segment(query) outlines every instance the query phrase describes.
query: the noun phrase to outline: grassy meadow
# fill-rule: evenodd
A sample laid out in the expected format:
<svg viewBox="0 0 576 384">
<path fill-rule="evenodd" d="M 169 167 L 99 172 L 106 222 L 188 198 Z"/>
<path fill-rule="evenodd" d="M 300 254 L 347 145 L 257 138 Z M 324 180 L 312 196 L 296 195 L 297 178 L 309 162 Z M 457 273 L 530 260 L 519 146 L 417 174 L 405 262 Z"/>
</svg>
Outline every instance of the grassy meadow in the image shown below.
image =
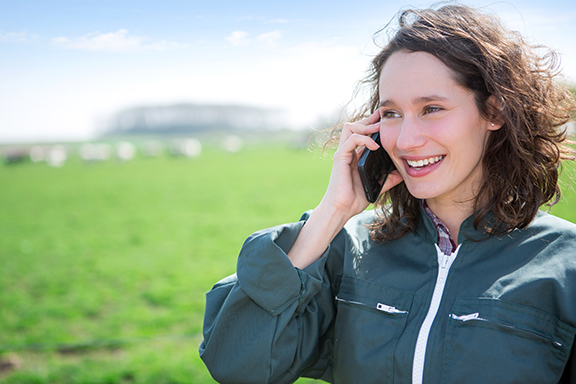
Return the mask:
<svg viewBox="0 0 576 384">
<path fill-rule="evenodd" d="M 0 165 L 0 383 L 155 383 L 213 383 L 197 352 L 201 337 L 205 294 L 216 281 L 234 272 L 237 254 L 245 238 L 256 230 L 296 220 L 304 210 L 312 208 L 320 201 L 328 181 L 332 161 L 320 153 L 278 145 L 267 145 L 230 154 L 214 148 L 205 150 L 198 159 L 173 158 L 166 156 L 136 159 L 124 163 L 110 161 L 90 165 L 73 158 L 60 169 L 32 163 Z M 566 180 L 563 200 L 552 212 L 576 223 L 576 193 Z"/>
<path fill-rule="evenodd" d="M 163 157 L 135 159 L 125 163 L 111 161 L 95 164 L 85 164 L 75 158 L 59 169 L 32 163 L 0 165 L 0 356 L 4 368 L 0 373 L 0 383 L 213 383 L 197 352 L 201 337 L 205 294 L 217 280 L 235 272 L 236 257 L 244 239 L 256 230 L 298 219 L 302 211 L 314 207 L 321 198 L 328 180 L 331 161 L 320 153 L 275 146 L 231 154 L 209 148 L 197 159 Z"/>
</svg>

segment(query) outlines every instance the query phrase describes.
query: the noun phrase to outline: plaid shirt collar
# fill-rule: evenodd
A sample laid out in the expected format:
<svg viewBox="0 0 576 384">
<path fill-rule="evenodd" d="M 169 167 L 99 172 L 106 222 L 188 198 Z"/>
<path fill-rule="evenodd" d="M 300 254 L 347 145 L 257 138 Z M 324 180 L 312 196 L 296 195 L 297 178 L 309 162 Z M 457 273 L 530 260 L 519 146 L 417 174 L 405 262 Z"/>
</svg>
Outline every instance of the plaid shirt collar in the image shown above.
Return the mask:
<svg viewBox="0 0 576 384">
<path fill-rule="evenodd" d="M 451 235 L 448 229 L 444 223 L 430 210 L 425 200 L 422 200 L 423 208 L 424 206 L 425 211 L 430 218 L 434 224 L 437 231 L 438 237 L 438 246 L 442 252 L 446 255 L 450 255 L 457 249 L 456 244 Z"/>
</svg>

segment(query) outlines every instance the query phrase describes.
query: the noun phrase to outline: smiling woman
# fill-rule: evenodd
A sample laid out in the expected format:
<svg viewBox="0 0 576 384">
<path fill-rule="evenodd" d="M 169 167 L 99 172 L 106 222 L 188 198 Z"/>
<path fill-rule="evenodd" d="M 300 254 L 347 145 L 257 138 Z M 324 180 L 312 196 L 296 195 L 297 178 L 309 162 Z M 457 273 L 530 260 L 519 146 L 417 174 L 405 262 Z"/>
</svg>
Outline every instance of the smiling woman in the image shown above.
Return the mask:
<svg viewBox="0 0 576 384">
<path fill-rule="evenodd" d="M 218 282 L 208 294 L 201 355 L 216 380 L 225 383 L 289 383 L 304 375 L 336 383 L 576 383 L 576 226 L 539 210 L 559 196 L 558 173 L 562 161 L 576 158 L 561 127 L 572 117 L 576 106 L 573 96 L 555 81 L 556 55 L 551 51 L 542 56 L 519 36 L 503 28 L 497 18 L 465 6 L 451 5 L 436 9 L 403 11 L 399 18 L 399 28 L 374 60 L 367 81 L 371 97 L 352 121 L 332 131 L 339 139 L 327 192 L 317 207 L 298 222 L 257 232 L 246 241 L 238 258 L 237 274 Z M 358 171 L 358 159 L 365 150 L 377 157 L 380 146 L 372 137 L 378 131 L 381 145 L 397 168 L 387 176 L 374 210 L 366 210 L 369 204 Z"/>
<path fill-rule="evenodd" d="M 466 205 L 473 201 L 482 180 L 482 170 L 481 161 L 490 132 L 502 126 L 484 119 L 476 105 L 474 92 L 459 85 L 450 69 L 434 56 L 425 52 L 398 51 L 390 57 L 381 72 L 379 88 L 380 99 L 381 135 L 382 145 L 392 158 L 404 181 L 405 186 L 415 199 L 425 199 L 428 206 L 447 226 L 453 237 L 457 239 L 460 223 L 470 214 Z M 459 216 L 454 214 L 454 207 L 461 207 Z"/>
<path fill-rule="evenodd" d="M 574 114 L 574 98 L 565 87 L 559 86 L 553 79 L 559 70 L 559 58 L 554 51 L 528 45 L 519 35 L 503 28 L 497 19 L 465 9 L 455 8 L 440 13 L 425 11 L 406 11 L 399 19 L 400 28 L 392 40 L 374 59 L 370 74 L 365 82 L 372 89 L 372 98 L 357 115 L 357 119 L 388 103 L 388 97 L 381 94 L 382 89 L 404 88 L 418 81 L 430 85 L 434 76 L 440 75 L 453 80 L 443 85 L 458 88 L 468 93 L 475 103 L 481 118 L 491 124 L 486 128 L 494 133 L 469 148 L 480 148 L 483 152 L 480 170 L 482 176 L 467 197 L 462 195 L 459 201 L 465 205 L 473 201 L 474 225 L 484 225 L 489 232 L 501 234 L 517 228 L 523 228 L 529 224 L 543 204 L 557 201 L 560 194 L 557 182 L 559 160 L 574 158 L 574 152 L 563 144 L 565 137 L 562 127 Z M 410 181 L 405 179 L 405 183 L 384 193 L 381 202 L 391 201 L 392 211 L 382 209 L 383 220 L 376 236 L 381 239 L 392 238 L 415 228 L 421 199 L 407 188 Z M 390 58 L 401 52 L 416 52 L 420 55 L 427 53 L 430 57 L 418 77 L 398 78 L 400 73 L 383 75 L 383 71 L 393 71 L 395 59 L 390 64 Z M 440 108 L 426 95 L 419 95 L 424 108 Z M 499 219 L 488 222 L 483 218 L 491 211 Z M 437 215 L 443 215 L 441 208 L 436 207 Z M 484 28 L 472 28 L 473 24 Z M 442 94 L 433 97 L 442 99 Z M 438 73 L 431 73 L 434 67 Z"/>
</svg>

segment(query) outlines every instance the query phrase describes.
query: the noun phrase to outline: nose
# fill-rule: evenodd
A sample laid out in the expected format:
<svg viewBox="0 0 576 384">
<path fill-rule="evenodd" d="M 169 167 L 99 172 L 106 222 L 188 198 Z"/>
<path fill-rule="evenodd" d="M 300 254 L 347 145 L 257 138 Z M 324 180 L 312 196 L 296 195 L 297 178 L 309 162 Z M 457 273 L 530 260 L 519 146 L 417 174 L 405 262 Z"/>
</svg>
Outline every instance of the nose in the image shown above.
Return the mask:
<svg viewBox="0 0 576 384">
<path fill-rule="evenodd" d="M 396 148 L 403 152 L 408 152 L 414 149 L 421 147 L 425 142 L 425 138 L 423 134 L 422 127 L 416 119 L 405 117 L 400 124 L 398 136 L 396 140 Z"/>
</svg>

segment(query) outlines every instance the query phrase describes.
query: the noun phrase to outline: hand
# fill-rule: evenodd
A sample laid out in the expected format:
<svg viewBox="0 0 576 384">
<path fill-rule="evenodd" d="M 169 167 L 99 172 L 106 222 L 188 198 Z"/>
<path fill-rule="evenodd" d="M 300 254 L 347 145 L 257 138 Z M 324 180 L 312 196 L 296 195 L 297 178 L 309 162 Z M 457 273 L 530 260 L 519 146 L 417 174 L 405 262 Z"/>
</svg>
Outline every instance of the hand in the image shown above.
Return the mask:
<svg viewBox="0 0 576 384">
<path fill-rule="evenodd" d="M 364 147 L 375 151 L 379 146 L 369 136 L 379 130 L 380 122 L 379 112 L 377 111 L 368 117 L 355 123 L 346 123 L 343 128 L 338 148 L 334 156 L 334 162 L 329 185 L 326 193 L 321 203 L 324 207 L 330 206 L 333 212 L 338 212 L 344 222 L 353 216 L 363 211 L 370 204 L 366 199 L 363 187 L 358 172 L 358 161 Z M 401 182 L 403 178 L 395 171 L 390 174 L 382 188 L 382 192 L 386 191 Z"/>
<path fill-rule="evenodd" d="M 378 111 L 369 117 L 354 123 L 344 124 L 338 148 L 334 156 L 334 161 L 329 184 L 326 193 L 318 206 L 314 209 L 289 252 L 288 257 L 294 266 L 298 268 L 304 268 L 318 259 L 336 235 L 350 218 L 366 209 L 369 204 L 366 198 L 357 167 L 359 157 L 364 147 L 375 150 L 379 147 L 369 136 L 380 128 Z M 381 191 L 386 191 L 401 182 L 402 178 L 398 171 L 393 171 L 388 177 Z"/>
</svg>

